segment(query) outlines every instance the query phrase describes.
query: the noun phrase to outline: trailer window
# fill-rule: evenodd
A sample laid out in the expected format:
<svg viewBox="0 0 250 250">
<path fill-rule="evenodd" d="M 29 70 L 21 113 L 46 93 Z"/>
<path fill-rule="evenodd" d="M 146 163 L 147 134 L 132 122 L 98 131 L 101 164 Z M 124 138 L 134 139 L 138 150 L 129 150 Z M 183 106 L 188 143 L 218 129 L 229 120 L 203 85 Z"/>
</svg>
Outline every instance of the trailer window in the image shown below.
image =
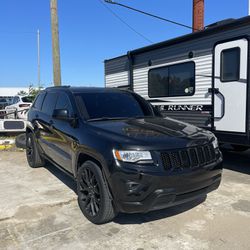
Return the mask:
<svg viewBox="0 0 250 250">
<path fill-rule="evenodd" d="M 149 71 L 148 93 L 149 97 L 164 97 L 185 96 L 189 96 L 194 94 L 195 90 L 195 62 L 189 62 L 187 63 L 183 63 L 164 67 L 152 69 Z"/>
<path fill-rule="evenodd" d="M 240 48 L 238 47 L 234 48 L 228 49 L 222 51 L 221 54 L 221 73 L 220 78 L 221 82 L 225 82 L 238 81 L 240 77 Z"/>
</svg>

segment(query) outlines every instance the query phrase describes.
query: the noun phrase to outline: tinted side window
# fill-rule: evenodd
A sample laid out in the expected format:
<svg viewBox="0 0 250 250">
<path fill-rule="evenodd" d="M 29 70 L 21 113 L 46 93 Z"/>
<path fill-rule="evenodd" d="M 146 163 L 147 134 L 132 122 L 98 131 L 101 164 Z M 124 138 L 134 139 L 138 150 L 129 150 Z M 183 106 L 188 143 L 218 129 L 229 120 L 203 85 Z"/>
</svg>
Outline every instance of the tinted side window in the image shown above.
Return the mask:
<svg viewBox="0 0 250 250">
<path fill-rule="evenodd" d="M 189 96 L 194 94 L 195 90 L 195 66 L 194 62 L 189 62 L 170 66 L 152 69 L 149 71 L 148 93 L 149 97 L 163 97 L 184 96 Z"/>
<path fill-rule="evenodd" d="M 41 110 L 42 105 L 45 95 L 45 93 L 42 93 L 38 95 L 33 106 L 35 108 L 39 110 Z"/>
<path fill-rule="evenodd" d="M 21 98 L 22 100 L 22 102 L 28 103 L 32 103 L 34 100 L 34 96 L 26 96 Z"/>
<path fill-rule="evenodd" d="M 13 102 L 13 104 L 16 104 L 18 101 L 18 97 L 14 97 Z"/>
<path fill-rule="evenodd" d="M 57 93 L 50 92 L 46 94 L 42 107 L 42 112 L 43 112 L 51 116 L 52 116 L 53 110 L 54 110 L 57 98 Z"/>
<path fill-rule="evenodd" d="M 239 47 L 235 47 L 237 48 L 227 49 L 222 51 L 221 54 L 221 77 L 220 77 L 222 82 L 238 81 L 240 77 L 240 49 Z"/>
<path fill-rule="evenodd" d="M 69 112 L 69 114 L 72 114 L 72 107 L 70 101 L 68 97 L 65 93 L 60 93 L 59 92 L 58 97 L 55 109 L 67 109 Z"/>
</svg>

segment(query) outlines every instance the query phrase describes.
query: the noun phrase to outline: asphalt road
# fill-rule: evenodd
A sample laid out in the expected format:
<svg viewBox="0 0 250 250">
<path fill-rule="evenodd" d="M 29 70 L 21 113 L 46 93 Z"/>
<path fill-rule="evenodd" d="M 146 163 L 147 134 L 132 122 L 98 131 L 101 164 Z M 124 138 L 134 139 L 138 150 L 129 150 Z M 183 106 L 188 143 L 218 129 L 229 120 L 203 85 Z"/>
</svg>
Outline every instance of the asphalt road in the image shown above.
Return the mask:
<svg viewBox="0 0 250 250">
<path fill-rule="evenodd" d="M 30 169 L 27 165 L 24 152 L 0 152 L 0 249 L 120 249 L 138 250 L 149 249 L 232 249 L 250 249 L 250 151 L 243 153 L 234 153 L 228 152 L 224 154 L 225 164 L 222 183 L 219 189 L 208 195 L 206 200 L 201 200 L 180 206 L 146 214 L 139 214 L 131 215 L 121 214 L 111 223 L 99 226 L 94 225 L 87 221 L 81 213 L 77 204 L 75 190 L 75 183 L 68 177 L 49 164 L 46 168 Z"/>
</svg>

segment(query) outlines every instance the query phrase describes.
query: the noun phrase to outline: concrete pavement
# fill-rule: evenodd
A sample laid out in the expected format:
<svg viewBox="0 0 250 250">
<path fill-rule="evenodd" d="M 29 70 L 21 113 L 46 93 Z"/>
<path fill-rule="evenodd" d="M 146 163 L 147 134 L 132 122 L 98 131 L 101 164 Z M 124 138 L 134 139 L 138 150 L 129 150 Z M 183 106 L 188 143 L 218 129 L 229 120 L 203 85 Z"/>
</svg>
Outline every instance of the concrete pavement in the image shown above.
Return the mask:
<svg viewBox="0 0 250 250">
<path fill-rule="evenodd" d="M 45 168 L 33 169 L 29 168 L 25 158 L 25 152 L 0 152 L 0 249 L 120 249 L 139 250 L 156 249 L 250 249 L 250 152 L 242 153 L 225 153 L 225 167 L 222 184 L 218 190 L 208 195 L 206 201 L 197 201 L 177 207 L 144 214 L 127 215 L 121 214 L 111 223 L 99 226 L 94 225 L 87 221 L 78 208 L 75 191 L 75 183 L 68 177 L 54 167 L 49 165 Z"/>
</svg>

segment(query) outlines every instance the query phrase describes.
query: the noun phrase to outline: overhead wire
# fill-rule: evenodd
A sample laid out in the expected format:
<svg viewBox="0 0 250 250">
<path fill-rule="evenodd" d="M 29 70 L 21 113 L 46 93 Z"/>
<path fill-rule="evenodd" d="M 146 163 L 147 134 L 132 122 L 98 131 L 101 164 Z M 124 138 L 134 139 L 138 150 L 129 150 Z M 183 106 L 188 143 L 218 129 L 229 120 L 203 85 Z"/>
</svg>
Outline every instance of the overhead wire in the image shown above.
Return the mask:
<svg viewBox="0 0 250 250">
<path fill-rule="evenodd" d="M 129 24 L 116 13 L 111 9 L 104 3 L 103 2 L 102 0 L 98 0 L 106 9 L 108 11 L 114 16 L 121 22 L 125 25 L 131 30 L 145 40 L 150 43 L 153 43 L 153 41 L 152 41 L 144 35 L 138 31 Z"/>
<path fill-rule="evenodd" d="M 125 8 L 142 14 L 145 15 L 158 19 L 163 21 L 177 25 L 183 27 L 194 30 L 199 31 L 201 30 L 197 29 L 192 29 L 194 28 L 190 26 L 179 22 L 164 18 L 147 12 L 131 7 L 117 2 L 115 2 L 111 0 L 105 0 L 106 3 L 111 4 L 117 5 Z"/>
</svg>

